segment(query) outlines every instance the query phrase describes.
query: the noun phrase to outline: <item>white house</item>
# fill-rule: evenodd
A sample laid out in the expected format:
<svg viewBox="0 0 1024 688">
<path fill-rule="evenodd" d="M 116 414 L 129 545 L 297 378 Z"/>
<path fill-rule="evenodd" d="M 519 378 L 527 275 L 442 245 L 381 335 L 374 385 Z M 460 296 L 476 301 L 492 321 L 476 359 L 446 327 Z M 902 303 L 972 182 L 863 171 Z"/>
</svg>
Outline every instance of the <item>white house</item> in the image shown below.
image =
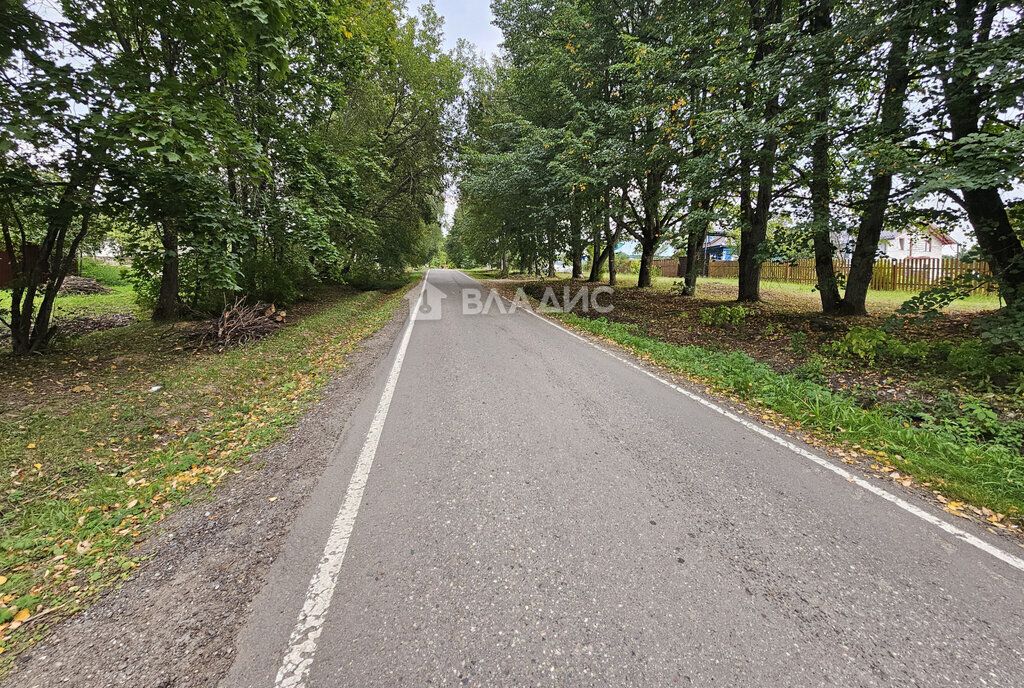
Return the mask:
<svg viewBox="0 0 1024 688">
<path fill-rule="evenodd" d="M 957 255 L 958 243 L 947 234 L 941 232 L 933 226 L 929 226 L 918 232 L 911 233 L 906 231 L 896 232 L 889 231 L 883 232 L 880 242 L 880 247 L 886 257 L 893 259 L 922 258 L 940 259 L 949 255 Z"/>
</svg>

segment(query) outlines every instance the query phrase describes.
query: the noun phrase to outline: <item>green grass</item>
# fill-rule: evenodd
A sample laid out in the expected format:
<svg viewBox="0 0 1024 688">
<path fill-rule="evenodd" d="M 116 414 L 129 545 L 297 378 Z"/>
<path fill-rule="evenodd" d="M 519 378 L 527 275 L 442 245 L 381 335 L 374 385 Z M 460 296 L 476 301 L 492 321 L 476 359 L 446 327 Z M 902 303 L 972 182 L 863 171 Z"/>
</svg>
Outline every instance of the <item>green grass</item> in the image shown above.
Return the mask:
<svg viewBox="0 0 1024 688">
<path fill-rule="evenodd" d="M 362 339 L 379 329 L 401 303 L 404 289 L 396 291 L 334 294 L 319 311 L 255 345 L 221 353 L 188 351 L 173 330 L 147 322 L 79 337 L 47 355 L 23 359 L 0 356 L 0 588 L 0 673 L 10 666 L 11 657 L 43 633 L 52 622 L 79 609 L 138 566 L 132 548 L 171 509 L 211 489 L 261 448 L 279 440 L 320 395 L 325 383 L 345 365 L 347 356 Z M 23 608 L 33 615 L 55 608 L 41 623 L 11 631 L 2 622 Z"/>
<path fill-rule="evenodd" d="M 1024 457 L 1004 447 L 979 445 L 962 439 L 951 433 L 920 429 L 900 422 L 877 409 L 864 410 L 852 396 L 833 392 L 819 384 L 776 372 L 742 352 L 718 352 L 695 346 L 674 345 L 640 334 L 635 327 L 602 319 L 592 320 L 567 313 L 559 317 L 569 325 L 615 342 L 657 365 L 707 384 L 716 390 L 776 413 L 803 429 L 831 442 L 854 447 L 941 492 L 944 496 L 1019 518 L 1024 508 Z"/>
<path fill-rule="evenodd" d="M 80 315 L 97 315 L 120 312 L 128 312 L 141 313 L 140 307 L 136 304 L 135 293 L 130 285 L 108 287 L 113 291 L 107 294 L 63 295 L 58 295 L 54 302 L 54 315 L 59 318 Z M 1 290 L 0 295 L 0 311 L 9 310 L 11 305 L 11 290 Z"/>
<path fill-rule="evenodd" d="M 84 257 L 80 263 L 79 268 L 79 274 L 83 277 L 89 277 L 95 279 L 101 283 L 108 286 L 124 286 L 129 283 L 122 274 L 122 267 L 118 265 L 110 263 L 89 257 Z"/>
</svg>

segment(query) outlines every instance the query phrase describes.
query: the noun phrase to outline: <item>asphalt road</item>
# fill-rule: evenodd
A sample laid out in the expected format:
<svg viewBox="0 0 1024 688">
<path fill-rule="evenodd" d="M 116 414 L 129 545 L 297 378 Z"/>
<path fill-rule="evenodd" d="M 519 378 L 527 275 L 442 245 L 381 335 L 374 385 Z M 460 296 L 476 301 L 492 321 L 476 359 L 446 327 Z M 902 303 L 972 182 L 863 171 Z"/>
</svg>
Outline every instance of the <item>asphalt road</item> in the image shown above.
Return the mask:
<svg viewBox="0 0 1024 688">
<path fill-rule="evenodd" d="M 462 315 L 460 291 L 481 286 L 461 272 L 432 270 L 427 280 L 445 295 L 441 318 L 417 320 L 405 342 L 401 334 L 377 373 L 375 387 L 353 415 L 324 475 L 295 524 L 237 642 L 236 659 L 224 686 L 387 686 L 410 685 L 526 686 L 718 685 L 727 686 L 1024 686 L 1024 572 L 603 352 L 527 313 Z M 969 522 L 939 515 L 1012 556 L 1012 548 Z M 368 468 L 365 489 L 353 512 L 353 488 Z M 377 408 L 393 387 L 385 420 Z"/>
</svg>

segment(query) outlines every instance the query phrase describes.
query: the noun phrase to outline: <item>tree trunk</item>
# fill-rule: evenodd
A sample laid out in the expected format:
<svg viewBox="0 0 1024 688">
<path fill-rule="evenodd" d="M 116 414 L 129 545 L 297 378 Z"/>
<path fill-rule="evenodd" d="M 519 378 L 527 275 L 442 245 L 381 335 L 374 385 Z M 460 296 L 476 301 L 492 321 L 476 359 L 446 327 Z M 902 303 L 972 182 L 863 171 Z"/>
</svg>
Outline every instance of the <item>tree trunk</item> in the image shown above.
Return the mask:
<svg viewBox="0 0 1024 688">
<path fill-rule="evenodd" d="M 1000 294 L 1011 308 L 1024 303 L 1024 246 L 1010 224 L 1005 205 L 997 187 L 961 188 L 964 205 L 979 245 L 1000 285 Z M 954 19 L 957 31 L 953 38 L 954 50 L 950 72 L 944 82 L 944 96 L 951 127 L 954 156 L 958 159 L 968 157 L 959 151 L 959 142 L 978 134 L 982 108 L 982 97 L 976 65 L 971 60 L 971 52 L 976 44 L 988 42 L 990 38 L 987 28 L 975 36 L 978 0 L 956 0 L 954 11 Z M 989 13 L 991 5 L 986 5 L 985 11 Z"/>
<path fill-rule="evenodd" d="M 832 138 L 828 128 L 831 105 L 832 78 L 831 67 L 833 56 L 822 54 L 819 46 L 819 53 L 816 57 L 814 69 L 815 95 L 816 101 L 814 119 L 819 131 L 811 146 L 811 167 L 809 188 L 812 211 L 812 237 L 815 261 L 815 270 L 823 313 L 832 314 L 838 312 L 841 299 L 836 278 L 834 264 L 834 248 L 831 238 L 831 164 L 830 153 Z M 811 32 L 821 40 L 823 36 L 832 26 L 830 0 L 818 0 L 811 14 Z"/>
<path fill-rule="evenodd" d="M 600 274 L 603 265 L 608 256 L 608 248 L 606 244 L 602 249 L 601 233 L 598 230 L 594 235 L 594 240 L 593 244 L 594 256 L 589 277 L 587 282 L 596 282 L 600 281 Z M 610 216 L 606 208 L 603 216 L 604 230 L 604 236 L 608 236 L 610 232 Z"/>
<path fill-rule="evenodd" d="M 656 246 L 656 242 L 650 241 L 643 241 L 641 247 L 641 252 L 640 265 L 637 288 L 649 288 L 652 282 L 651 271 L 652 262 Z"/>
<path fill-rule="evenodd" d="M 707 214 L 708 206 L 708 201 L 695 196 L 691 201 L 691 214 L 694 218 L 690 225 L 687 235 L 686 256 L 686 268 L 683 292 L 685 296 L 692 296 L 696 294 L 697 284 L 704 258 L 703 250 L 706 240 L 710 220 Z"/>
<path fill-rule="evenodd" d="M 552 278 L 556 277 L 555 264 L 555 246 L 553 237 L 551 232 L 548 233 L 547 260 L 547 277 Z"/>
<path fill-rule="evenodd" d="M 844 297 L 838 311 L 844 315 L 867 315 L 866 298 L 871 282 L 886 212 L 889 204 L 893 178 L 891 165 L 881 161 L 872 169 L 873 175 L 860 219 Z M 909 17 L 902 17 L 902 21 L 897 24 L 892 35 L 880 110 L 879 139 L 895 145 L 902 139 L 906 117 L 905 102 L 910 82 L 910 70 L 907 57 L 911 35 L 914 29 Z M 898 9 L 903 10 L 906 3 L 901 3 Z"/>
<path fill-rule="evenodd" d="M 12 352 L 19 356 L 43 351 L 57 332 L 51 323 L 53 305 L 65 276 L 72 266 L 82 241 L 88 232 L 91 213 L 87 207 L 83 212 L 82 197 L 90 198 L 95 189 L 97 177 L 90 176 L 91 170 L 80 167 L 72 173 L 47 221 L 45 237 L 34 260 L 30 260 L 25 229 L 13 203 L 9 202 L 9 216 L 18 226 L 21 260 L 18 266 L 14 239 L 10 231 L 7 211 L 2 224 L 5 247 L 9 253 L 14 280 L 12 285 L 10 330 L 12 335 Z M 78 212 L 82 218 L 80 228 L 73 236 L 69 247 L 65 250 L 67 235 Z M 43 297 L 37 312 L 35 305 L 37 290 L 45 279 Z"/>
<path fill-rule="evenodd" d="M 163 251 L 163 260 L 160 287 L 157 301 L 153 314 L 153 320 L 169 320 L 175 318 L 178 314 L 178 301 L 180 272 L 177 228 L 173 221 L 168 220 L 162 223 L 161 239 Z"/>
<path fill-rule="evenodd" d="M 572 279 L 582 279 L 582 260 L 585 243 L 581 235 L 581 218 L 579 212 L 574 209 L 570 215 L 571 246 L 572 272 Z"/>
<path fill-rule="evenodd" d="M 770 206 L 774 198 L 775 167 L 779 141 L 777 135 L 770 130 L 782 108 L 779 92 L 775 89 L 763 105 L 763 121 L 769 127 L 755 156 L 748 151 L 741 157 L 741 191 L 740 196 L 741 234 L 739 264 L 739 278 L 738 301 L 760 301 L 761 256 L 758 251 L 766 237 Z M 777 39 L 770 37 L 769 27 L 780 22 L 782 17 L 781 0 L 768 0 L 761 15 L 758 0 L 750 0 L 751 12 L 751 30 L 760 38 L 751 63 L 751 68 L 755 67 L 777 49 L 776 44 Z M 744 97 L 746 108 L 754 111 L 753 86 L 748 84 Z M 755 194 L 751 186 L 754 164 L 757 168 L 757 189 Z"/>
</svg>

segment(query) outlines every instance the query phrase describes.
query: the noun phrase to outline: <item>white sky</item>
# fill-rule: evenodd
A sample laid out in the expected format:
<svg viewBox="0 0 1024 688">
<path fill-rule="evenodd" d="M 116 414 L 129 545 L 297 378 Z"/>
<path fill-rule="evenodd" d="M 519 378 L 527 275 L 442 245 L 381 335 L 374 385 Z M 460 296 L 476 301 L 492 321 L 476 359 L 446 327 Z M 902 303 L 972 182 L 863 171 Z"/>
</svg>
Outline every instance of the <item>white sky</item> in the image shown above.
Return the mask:
<svg viewBox="0 0 1024 688">
<path fill-rule="evenodd" d="M 464 38 L 475 44 L 481 52 L 492 55 L 496 52 L 502 39 L 500 30 L 491 24 L 493 17 L 490 7 L 490 0 L 434 0 L 436 10 L 445 20 L 445 44 L 448 49 L 454 48 L 459 38 Z"/>
<path fill-rule="evenodd" d="M 490 0 L 434 0 L 435 9 L 444 20 L 444 44 L 446 49 L 454 49 L 459 39 L 463 38 L 474 44 L 479 52 L 488 56 L 494 56 L 502 39 L 501 31 L 492 24 L 493 16 L 490 7 Z M 451 188 L 446 191 L 444 227 L 446 231 L 450 228 L 457 205 L 456 188 Z M 413 3 L 413 7 L 419 6 Z"/>
</svg>

